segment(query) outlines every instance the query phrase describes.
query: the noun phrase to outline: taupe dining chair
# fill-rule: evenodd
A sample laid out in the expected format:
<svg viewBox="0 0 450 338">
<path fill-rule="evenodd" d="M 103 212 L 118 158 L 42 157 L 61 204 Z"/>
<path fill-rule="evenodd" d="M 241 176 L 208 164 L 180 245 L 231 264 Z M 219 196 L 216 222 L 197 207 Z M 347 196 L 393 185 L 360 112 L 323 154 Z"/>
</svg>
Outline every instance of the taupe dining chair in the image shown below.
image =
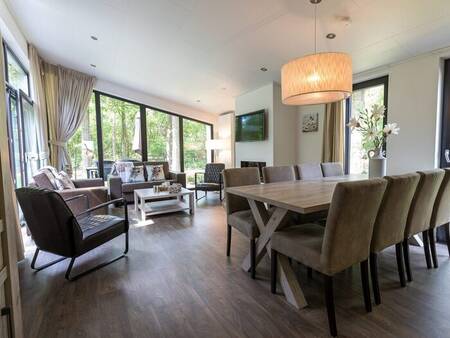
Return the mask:
<svg viewBox="0 0 450 338">
<path fill-rule="evenodd" d="M 365 306 L 367 311 L 371 311 L 368 263 L 373 227 L 377 214 L 387 183 L 383 178 L 370 180 L 338 183 L 335 187 L 325 228 L 315 224 L 307 224 L 289 228 L 282 231 L 275 232 L 271 239 L 271 266 L 271 292 L 276 293 L 277 254 L 283 254 L 323 274 L 325 286 L 325 296 L 330 332 L 332 336 L 337 336 L 333 290 L 333 276 L 355 264 L 360 263 Z"/>
<path fill-rule="evenodd" d="M 327 162 L 325 163 L 321 163 L 321 167 L 322 171 L 324 177 L 339 176 L 343 176 L 344 174 L 343 167 L 341 163 L 337 162 Z"/>
<path fill-rule="evenodd" d="M 298 179 L 303 180 L 307 180 L 321 178 L 323 177 L 322 169 L 320 164 L 314 164 L 309 163 L 305 164 L 298 164 L 297 167 L 298 175 Z"/>
<path fill-rule="evenodd" d="M 439 267 L 438 266 L 438 262 L 436 250 L 435 237 L 435 229 L 441 226 L 445 226 L 446 239 L 448 251 L 450 257 L 450 236 L 449 232 L 450 212 L 450 168 L 444 169 L 445 173 L 444 178 L 439 189 L 434 205 L 430 224 L 429 235 L 432 259 L 435 268 Z"/>
<path fill-rule="evenodd" d="M 226 192 L 226 188 L 250 185 L 260 184 L 260 178 L 259 169 L 255 167 L 251 167 L 247 168 L 241 168 L 225 169 L 223 173 L 225 193 L 225 201 L 227 220 L 227 256 L 230 256 L 231 246 L 231 240 L 232 226 L 250 239 L 251 274 L 252 278 L 255 278 L 256 242 L 256 238 L 259 237 L 259 230 L 255 221 L 247 199 Z"/>
<path fill-rule="evenodd" d="M 409 257 L 409 239 L 414 235 L 422 233 L 423 239 L 424 251 L 426 260 L 427 268 L 431 269 L 431 262 L 429 241 L 428 232 L 430 225 L 431 217 L 434 203 L 442 181 L 444 177 L 444 172 L 442 169 L 423 171 L 419 171 L 420 179 L 408 214 L 403 243 L 403 251 L 408 282 L 412 281 L 412 275 Z"/>
<path fill-rule="evenodd" d="M 387 181 L 387 187 L 380 206 L 374 227 L 370 251 L 370 267 L 373 291 L 376 304 L 381 304 L 381 298 L 378 279 L 377 257 L 380 252 L 386 248 L 395 245 L 396 251 L 397 266 L 399 275 L 400 283 L 402 287 L 406 286 L 403 257 L 402 245 L 408 214 L 420 177 L 418 173 L 413 173 L 402 175 L 384 177 Z"/>
<path fill-rule="evenodd" d="M 263 167 L 262 169 L 263 175 L 263 179 L 265 183 L 271 183 L 289 181 L 295 181 L 296 179 L 296 175 L 295 171 L 294 166 L 272 166 L 270 167 Z"/>
</svg>

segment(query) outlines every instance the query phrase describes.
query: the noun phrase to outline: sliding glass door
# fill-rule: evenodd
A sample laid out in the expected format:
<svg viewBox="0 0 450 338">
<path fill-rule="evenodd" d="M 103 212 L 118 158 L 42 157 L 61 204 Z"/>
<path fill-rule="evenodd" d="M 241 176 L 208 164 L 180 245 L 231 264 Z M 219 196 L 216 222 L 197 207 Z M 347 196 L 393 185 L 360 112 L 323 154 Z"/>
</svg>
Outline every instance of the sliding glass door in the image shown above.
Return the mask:
<svg viewBox="0 0 450 338">
<path fill-rule="evenodd" d="M 355 84 L 353 87 L 353 92 L 351 97 L 347 103 L 347 124 L 352 117 L 358 118 L 360 112 L 366 109 L 370 111 L 371 107 L 375 104 L 387 106 L 388 76 Z M 346 163 L 346 171 L 350 174 L 368 174 L 368 159 L 367 150 L 362 147 L 362 135 L 356 130 L 350 132 L 347 126 L 346 138 L 346 147 L 345 151 Z M 383 123 L 387 122 L 386 113 Z"/>
<path fill-rule="evenodd" d="M 23 134 L 22 121 L 20 117 L 17 92 L 11 87 L 7 86 L 6 96 L 7 100 L 8 124 L 9 149 L 10 155 L 11 170 L 14 183 L 17 188 L 24 186 L 26 183 L 24 164 Z"/>
</svg>

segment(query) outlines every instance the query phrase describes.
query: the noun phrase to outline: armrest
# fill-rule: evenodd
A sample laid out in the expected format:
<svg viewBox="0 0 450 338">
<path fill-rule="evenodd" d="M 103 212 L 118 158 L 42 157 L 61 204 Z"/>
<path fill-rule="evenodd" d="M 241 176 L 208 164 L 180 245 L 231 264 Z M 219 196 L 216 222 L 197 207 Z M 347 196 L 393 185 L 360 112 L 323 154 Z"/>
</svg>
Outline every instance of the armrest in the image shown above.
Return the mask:
<svg viewBox="0 0 450 338">
<path fill-rule="evenodd" d="M 108 178 L 109 193 L 111 197 L 111 199 L 115 199 L 123 197 L 122 196 L 122 181 L 120 177 L 116 176 L 109 175 Z"/>
<path fill-rule="evenodd" d="M 96 179 L 84 179 L 72 180 L 76 188 L 80 188 L 95 187 L 104 186 L 104 182 L 103 179 L 99 178 L 94 178 Z"/>
<path fill-rule="evenodd" d="M 182 184 L 183 187 L 186 188 L 186 174 L 182 172 L 169 172 L 169 179 L 173 180 L 174 182 Z"/>
<path fill-rule="evenodd" d="M 128 222 L 128 214 L 127 203 L 125 199 L 124 198 L 120 198 L 118 199 L 112 200 L 98 205 L 82 212 L 76 215 L 77 218 L 83 215 L 88 214 L 89 214 L 94 211 L 108 206 L 112 204 L 124 203 L 123 204 L 126 222 Z"/>
</svg>

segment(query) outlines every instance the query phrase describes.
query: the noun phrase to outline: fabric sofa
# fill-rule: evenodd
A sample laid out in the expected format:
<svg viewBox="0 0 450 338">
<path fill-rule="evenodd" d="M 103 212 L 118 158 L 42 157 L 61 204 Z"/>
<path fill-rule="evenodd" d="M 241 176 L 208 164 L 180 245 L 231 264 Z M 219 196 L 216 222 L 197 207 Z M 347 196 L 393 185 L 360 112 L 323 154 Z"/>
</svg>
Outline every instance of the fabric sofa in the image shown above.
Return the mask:
<svg viewBox="0 0 450 338">
<path fill-rule="evenodd" d="M 108 201 L 108 189 L 105 187 L 104 182 L 101 178 L 72 180 L 72 182 L 75 187 L 76 188 L 59 190 L 58 188 L 48 175 L 43 172 L 39 172 L 33 176 L 34 181 L 31 186 L 53 190 L 59 193 L 64 200 L 80 195 L 87 196 L 84 198 L 79 198 L 73 199 L 68 202 L 67 203 L 72 212 L 76 215 L 88 209 Z"/>
<path fill-rule="evenodd" d="M 170 171 L 168 161 L 149 161 L 145 162 L 133 162 L 134 166 L 144 166 L 144 181 L 134 182 L 123 182 L 120 177 L 113 175 L 108 175 L 108 180 L 109 192 L 111 199 L 124 198 L 129 203 L 134 203 L 134 190 L 139 189 L 153 188 L 153 186 L 162 184 L 164 182 L 168 181 L 172 183 L 177 183 L 182 184 L 183 187 L 186 187 L 186 174 L 184 173 Z M 149 178 L 146 167 L 148 165 L 163 165 L 164 179 L 160 180 L 150 181 Z"/>
</svg>

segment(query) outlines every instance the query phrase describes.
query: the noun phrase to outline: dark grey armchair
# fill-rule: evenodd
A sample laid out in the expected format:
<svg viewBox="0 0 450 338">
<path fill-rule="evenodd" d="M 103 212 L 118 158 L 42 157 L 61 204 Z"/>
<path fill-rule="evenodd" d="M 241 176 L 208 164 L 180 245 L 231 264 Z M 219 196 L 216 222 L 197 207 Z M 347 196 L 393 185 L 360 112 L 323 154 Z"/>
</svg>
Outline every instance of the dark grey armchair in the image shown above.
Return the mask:
<svg viewBox="0 0 450 338">
<path fill-rule="evenodd" d="M 73 196 L 65 200 L 57 192 L 46 189 L 28 187 L 16 189 L 17 197 L 26 221 L 37 248 L 31 263 L 31 268 L 40 271 L 67 258 L 71 259 L 64 278 L 72 281 L 78 278 L 116 261 L 125 256 L 128 251 L 129 241 L 129 225 L 126 200 L 122 199 L 112 200 L 89 209 L 75 216 L 66 203 L 76 199 L 87 199 L 86 195 Z M 75 276 L 70 275 L 75 259 L 87 252 L 117 237 L 125 233 L 125 249 L 123 254 Z M 99 209 L 107 208 L 112 203 L 124 203 L 124 217 L 120 217 L 106 214 L 98 214 Z M 37 267 L 35 265 L 40 250 L 52 253 L 63 257 L 44 265 Z"/>
<path fill-rule="evenodd" d="M 219 193 L 220 200 L 222 200 L 223 181 L 222 176 L 222 172 L 225 168 L 225 164 L 221 163 L 210 163 L 206 164 L 204 173 L 200 172 L 195 173 L 195 194 L 196 200 L 199 200 L 197 191 L 202 191 L 206 194 L 202 197 L 206 197 L 208 191 L 218 191 Z M 199 182 L 199 174 L 204 176 L 203 182 Z"/>
</svg>

